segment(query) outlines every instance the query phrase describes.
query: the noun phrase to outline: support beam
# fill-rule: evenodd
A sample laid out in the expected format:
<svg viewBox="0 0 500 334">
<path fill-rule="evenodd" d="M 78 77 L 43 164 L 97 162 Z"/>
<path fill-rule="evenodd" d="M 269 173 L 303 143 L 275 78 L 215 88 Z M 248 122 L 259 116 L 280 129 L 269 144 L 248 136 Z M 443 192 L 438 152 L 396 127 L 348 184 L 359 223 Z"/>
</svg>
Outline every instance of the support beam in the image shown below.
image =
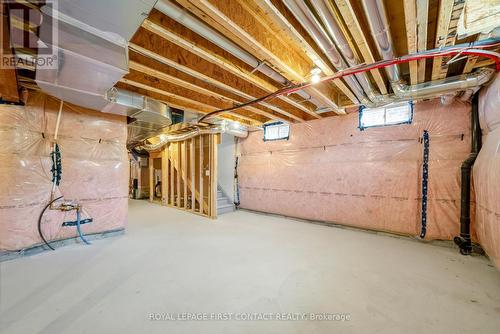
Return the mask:
<svg viewBox="0 0 500 334">
<path fill-rule="evenodd" d="M 465 4 L 465 0 L 441 0 L 440 2 L 437 27 L 435 48 L 438 48 L 455 44 L 457 33 L 457 25 Z M 449 57 L 438 57 L 433 59 L 432 80 L 438 80 L 446 77 L 448 69 L 448 65 L 445 64 L 449 59 Z"/>
<path fill-rule="evenodd" d="M 427 36 L 428 18 L 429 0 L 416 0 L 417 7 L 416 11 L 417 27 L 417 51 L 423 51 L 427 50 Z M 425 82 L 426 59 L 421 59 L 423 60 L 418 60 L 417 77 L 417 82 L 420 83 Z"/>
<path fill-rule="evenodd" d="M 210 111 L 232 107 L 234 104 L 210 95 L 199 94 L 196 90 L 191 90 L 185 86 L 181 86 L 164 81 L 159 78 L 133 70 L 131 70 L 120 82 L 128 83 L 137 87 L 150 90 L 168 96 L 182 100 L 198 104 L 202 107 L 202 111 L 206 110 Z M 261 125 L 265 122 L 270 120 L 268 117 L 263 117 L 259 114 L 255 114 L 246 110 L 242 109 L 226 113 L 246 120 L 257 125 Z"/>
<path fill-rule="evenodd" d="M 407 43 L 408 52 L 409 54 L 417 52 L 417 33 L 416 10 L 416 0 L 404 0 L 405 26 L 406 27 Z M 418 66 L 417 61 L 411 61 L 409 63 L 410 79 L 411 85 L 416 85 L 418 81 L 417 79 L 418 73 Z"/>
<path fill-rule="evenodd" d="M 157 35 L 150 32 L 141 27 L 129 44 L 135 50 L 137 45 L 145 49 L 157 54 L 166 59 L 171 63 L 175 63 L 188 68 L 192 71 L 209 78 L 213 81 L 217 80 L 228 86 L 234 87 L 246 94 L 259 97 L 267 94 L 265 91 L 225 70 L 198 56 Z M 312 119 L 312 117 L 301 110 L 278 99 L 274 99 L 271 104 L 280 112 L 287 115 L 292 114 L 299 119 L 306 120 Z"/>
<path fill-rule="evenodd" d="M 204 71 L 204 67 L 199 65 L 196 70 L 186 65 L 183 65 L 169 58 L 163 56 L 151 50 L 133 43 L 129 43 L 129 47 L 134 51 L 140 54 L 155 60 L 156 61 L 174 68 L 189 75 L 197 78 L 210 84 L 230 92 L 248 100 L 252 100 L 259 96 L 266 94 L 262 91 L 256 92 L 247 85 L 247 87 L 242 87 L 236 82 L 228 83 L 216 79 L 213 77 L 219 77 L 219 75 L 213 73 L 207 73 Z M 297 112 L 292 113 L 284 110 L 281 108 L 266 102 L 261 102 L 260 105 L 272 110 L 272 111 L 300 122 L 306 121 L 305 119 L 296 115 Z M 304 114 L 301 110 L 299 113 Z M 253 95 L 248 91 L 252 91 Z"/>
<path fill-rule="evenodd" d="M 195 101 L 178 96 L 151 86 L 146 85 L 132 80 L 125 79 L 121 79 L 115 87 L 126 89 L 140 94 L 145 95 L 163 102 L 172 107 L 192 112 L 205 114 L 215 110 L 218 108 L 211 107 Z M 235 116 L 228 114 L 222 114 L 220 117 L 240 122 L 240 123 L 252 126 L 260 124 L 253 119 L 251 123 L 239 115 Z"/>
<path fill-rule="evenodd" d="M 366 63 L 373 63 L 375 60 L 373 53 L 363 32 L 358 16 L 354 10 L 349 0 L 335 0 L 335 4 L 336 4 L 340 14 L 353 38 L 355 44 L 359 50 L 363 58 Z M 380 91 L 384 95 L 388 93 L 385 81 L 378 69 L 370 71 Z"/>
<path fill-rule="evenodd" d="M 209 191 L 210 189 L 209 200 L 210 209 L 209 216 L 212 218 L 217 218 L 217 192 L 218 188 L 217 177 L 217 169 L 218 169 L 217 165 L 218 145 L 220 138 L 220 134 L 214 134 L 209 136 L 209 151 L 210 149 L 209 164 L 210 174 L 209 178 L 210 182 L 210 186 Z"/>
<path fill-rule="evenodd" d="M 188 209 L 188 174 L 187 153 L 187 141 L 182 141 L 181 144 L 181 160 L 182 158 L 181 167 L 181 172 L 183 184 L 183 205 L 184 209 Z"/>
<path fill-rule="evenodd" d="M 200 135 L 199 138 L 200 145 L 199 150 L 199 162 L 200 166 L 199 181 L 200 200 L 199 205 L 199 209 L 200 207 L 199 213 L 204 214 L 205 212 L 204 188 L 204 176 L 205 172 L 204 167 L 204 135 Z"/>
<path fill-rule="evenodd" d="M 153 202 L 154 198 L 154 187 L 155 189 L 154 182 L 154 158 L 151 158 L 150 156 L 148 163 L 149 163 L 148 168 L 149 166 L 149 202 Z"/>
<path fill-rule="evenodd" d="M 234 57 L 227 57 L 222 50 L 207 41 L 202 39 L 198 36 L 174 21 L 159 12 L 154 12 L 151 17 L 143 22 L 142 27 L 151 32 L 154 33 L 171 42 L 222 68 L 248 82 L 255 85 L 269 93 L 277 90 L 279 88 L 253 73 L 251 68 L 245 68 L 249 66 Z M 280 96 L 280 99 L 293 106 L 300 109 L 315 118 L 321 118 L 314 111 L 313 105 L 304 105 L 298 102 L 301 98 L 296 96 L 293 100 L 291 97 Z"/>
<path fill-rule="evenodd" d="M 210 96 L 232 104 L 237 104 L 247 102 L 243 99 L 236 100 L 237 97 L 230 97 L 232 94 L 222 91 L 216 87 L 210 86 L 201 81 L 191 78 L 184 77 L 178 72 L 172 75 L 144 65 L 134 61 L 129 61 L 129 68 L 131 69 L 173 84 L 178 85 L 197 92 L 198 94 L 202 94 L 206 96 Z M 252 106 L 248 106 L 239 110 L 245 110 L 249 112 L 263 116 L 269 119 L 279 120 L 286 122 L 291 122 L 289 118 L 278 116 L 275 114 L 270 113 Z"/>
<path fill-rule="evenodd" d="M 181 145 L 180 141 L 175 143 L 176 147 L 176 153 L 177 151 L 176 157 L 176 164 L 177 178 L 176 191 L 177 189 L 176 196 L 177 197 L 176 206 L 181 209 L 181 181 L 182 177 L 181 164 Z"/>
<path fill-rule="evenodd" d="M 195 157 L 196 138 L 194 136 L 190 141 L 190 177 L 191 205 L 191 211 L 195 211 L 196 196 L 196 192 L 195 181 L 196 180 L 195 165 L 196 162 Z"/>
<path fill-rule="evenodd" d="M 315 65 L 303 51 L 298 51 L 283 43 L 275 36 L 284 32 L 271 30 L 256 19 L 255 13 L 251 9 L 257 5 L 249 5 L 242 1 L 231 1 L 231 6 L 227 6 L 227 2 L 223 0 L 179 0 L 178 2 L 208 24 L 218 28 L 223 34 L 231 39 L 240 41 L 240 45 L 258 58 L 267 62 L 289 80 L 296 82 L 304 82 L 312 69 Z M 334 109 L 338 109 L 338 105 L 334 102 L 336 97 L 326 95 L 318 88 L 311 88 L 310 93 Z M 339 87 L 349 97 L 353 96 L 352 92 L 340 80 Z"/>
<path fill-rule="evenodd" d="M 168 150 L 169 144 L 167 144 L 163 149 L 161 154 L 162 164 L 162 168 L 161 181 L 162 187 L 161 191 L 162 195 L 162 204 L 166 206 L 169 202 L 169 185 L 168 187 L 169 181 L 169 148 Z"/>
<path fill-rule="evenodd" d="M 168 146 L 169 154 L 169 181 L 170 195 L 168 203 L 169 205 L 174 206 L 175 204 L 175 196 L 174 192 L 175 186 L 175 179 L 174 158 L 174 143 L 170 143 Z"/>
</svg>

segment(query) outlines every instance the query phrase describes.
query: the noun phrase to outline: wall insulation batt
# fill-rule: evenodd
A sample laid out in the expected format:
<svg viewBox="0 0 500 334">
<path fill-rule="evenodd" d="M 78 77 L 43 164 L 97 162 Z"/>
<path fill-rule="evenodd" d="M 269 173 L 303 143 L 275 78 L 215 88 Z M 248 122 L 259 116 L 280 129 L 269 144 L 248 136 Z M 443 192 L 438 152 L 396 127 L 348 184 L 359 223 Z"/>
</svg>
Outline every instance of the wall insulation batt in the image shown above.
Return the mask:
<svg viewBox="0 0 500 334">
<path fill-rule="evenodd" d="M 479 115 L 482 133 L 482 147 L 473 167 L 473 179 L 476 195 L 476 218 L 477 216 L 476 226 L 477 236 L 480 243 L 488 255 L 498 268 L 500 268 L 500 76 L 498 73 L 495 81 L 488 87 L 483 89 L 479 97 Z"/>
<path fill-rule="evenodd" d="M 241 207 L 254 210 L 319 221 L 324 221 L 364 228 L 409 235 L 419 235 L 421 223 L 421 197 L 423 145 L 421 139 L 424 130 L 428 130 L 430 139 L 427 239 L 451 239 L 459 233 L 460 211 L 460 168 L 462 161 L 468 157 L 470 150 L 470 105 L 457 101 L 448 106 L 443 106 L 438 99 L 415 104 L 413 124 L 371 128 L 362 131 L 358 130 L 358 112 L 345 116 L 333 117 L 291 125 L 289 141 L 263 142 L 263 132 L 254 132 L 246 139 L 240 142 L 241 159 L 239 173 Z"/>
<path fill-rule="evenodd" d="M 49 202 L 51 189 L 51 144 L 54 134 L 57 113 L 59 108 L 59 101 L 40 93 L 33 93 L 28 99 L 26 106 L 16 106 L 0 105 L 0 183 L 2 187 L 0 194 L 0 250 L 18 250 L 43 243 L 37 230 L 38 218 L 44 206 Z M 56 196 L 64 195 L 64 200 L 77 200 L 83 207 L 82 219 L 92 216 L 93 222 L 82 225 L 83 234 L 89 234 L 123 228 L 127 220 L 128 192 L 128 161 L 126 148 L 127 126 L 125 118 L 65 105 L 62 113 L 58 140 L 62 157 L 62 181 Z M 63 222 L 76 220 L 75 210 L 66 213 L 54 210 L 47 210 L 42 221 L 42 229 L 45 237 L 51 240 L 75 237 L 77 233 L 75 226 L 62 227 Z"/>
</svg>

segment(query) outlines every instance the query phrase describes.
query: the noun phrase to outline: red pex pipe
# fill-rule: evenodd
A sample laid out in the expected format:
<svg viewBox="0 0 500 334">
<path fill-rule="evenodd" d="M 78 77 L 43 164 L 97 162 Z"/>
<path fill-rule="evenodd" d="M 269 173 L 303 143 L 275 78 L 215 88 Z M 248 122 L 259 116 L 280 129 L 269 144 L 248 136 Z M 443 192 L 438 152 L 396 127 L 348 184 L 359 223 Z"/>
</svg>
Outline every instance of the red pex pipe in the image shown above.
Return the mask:
<svg viewBox="0 0 500 334">
<path fill-rule="evenodd" d="M 260 98 L 228 108 L 213 111 L 204 115 L 198 122 L 202 122 L 203 120 L 214 116 L 218 114 L 231 111 L 274 98 L 278 96 L 291 94 L 295 92 L 319 83 L 331 81 L 340 78 L 372 70 L 423 59 L 460 55 L 474 56 L 478 56 L 492 59 L 495 63 L 496 71 L 500 71 L 500 58 L 498 53 L 482 50 L 484 48 L 499 47 L 500 43 L 492 43 L 494 44 L 478 45 L 473 48 L 467 47 L 462 47 L 452 48 L 445 50 L 434 50 L 426 52 L 420 54 L 408 55 L 388 60 L 383 60 L 368 64 L 363 64 L 354 66 L 337 72 L 333 75 L 321 78 L 320 81 L 315 83 L 309 82 L 298 84 L 291 87 L 285 87 Z"/>
</svg>

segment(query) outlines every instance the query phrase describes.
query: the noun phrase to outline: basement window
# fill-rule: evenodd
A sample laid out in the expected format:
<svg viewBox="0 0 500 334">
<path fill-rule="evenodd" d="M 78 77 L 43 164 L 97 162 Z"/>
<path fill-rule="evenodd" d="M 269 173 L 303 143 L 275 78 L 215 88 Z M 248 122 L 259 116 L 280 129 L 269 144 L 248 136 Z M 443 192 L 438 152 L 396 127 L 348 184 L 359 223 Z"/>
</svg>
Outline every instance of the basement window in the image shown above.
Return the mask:
<svg viewBox="0 0 500 334">
<path fill-rule="evenodd" d="M 365 128 L 405 124 L 411 124 L 413 117 L 413 103 L 411 102 L 395 103 L 382 107 L 376 108 L 367 108 L 362 105 L 359 109 L 359 128 L 362 132 Z"/>
<path fill-rule="evenodd" d="M 265 124 L 264 127 L 264 141 L 287 140 L 289 139 L 289 135 L 290 129 L 288 124 L 281 122 L 277 122 L 275 123 Z"/>
</svg>

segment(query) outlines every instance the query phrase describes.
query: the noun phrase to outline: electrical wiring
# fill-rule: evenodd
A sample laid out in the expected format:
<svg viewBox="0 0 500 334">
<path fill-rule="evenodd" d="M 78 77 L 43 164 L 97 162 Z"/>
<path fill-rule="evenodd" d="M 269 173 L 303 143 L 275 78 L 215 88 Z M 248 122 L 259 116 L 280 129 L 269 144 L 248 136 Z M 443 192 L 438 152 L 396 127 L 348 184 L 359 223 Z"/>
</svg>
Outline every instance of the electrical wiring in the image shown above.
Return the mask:
<svg viewBox="0 0 500 334">
<path fill-rule="evenodd" d="M 199 119 L 199 123 L 218 114 L 235 110 L 258 103 L 283 95 L 287 95 L 319 83 L 327 82 L 347 76 L 378 69 L 418 60 L 440 57 L 463 55 L 472 56 L 478 56 L 491 59 L 495 62 L 496 70 L 500 71 L 500 53 L 482 49 L 496 47 L 500 45 L 500 38 L 493 38 L 491 43 L 471 43 L 464 46 L 453 46 L 444 48 L 429 50 L 388 60 L 383 60 L 368 64 L 362 64 L 350 67 L 337 72 L 334 75 L 322 77 L 318 82 L 306 82 L 285 87 L 269 94 L 253 100 L 227 108 L 213 111 L 206 114 Z"/>
<path fill-rule="evenodd" d="M 45 212 L 50 205 L 51 207 L 51 204 L 60 199 L 64 197 L 63 196 L 59 196 L 51 201 L 46 205 L 42 211 L 39 216 L 38 223 L 38 231 L 40 236 L 42 240 L 51 250 L 55 250 L 48 242 L 45 238 L 42 232 L 41 225 L 42 218 Z"/>
</svg>

